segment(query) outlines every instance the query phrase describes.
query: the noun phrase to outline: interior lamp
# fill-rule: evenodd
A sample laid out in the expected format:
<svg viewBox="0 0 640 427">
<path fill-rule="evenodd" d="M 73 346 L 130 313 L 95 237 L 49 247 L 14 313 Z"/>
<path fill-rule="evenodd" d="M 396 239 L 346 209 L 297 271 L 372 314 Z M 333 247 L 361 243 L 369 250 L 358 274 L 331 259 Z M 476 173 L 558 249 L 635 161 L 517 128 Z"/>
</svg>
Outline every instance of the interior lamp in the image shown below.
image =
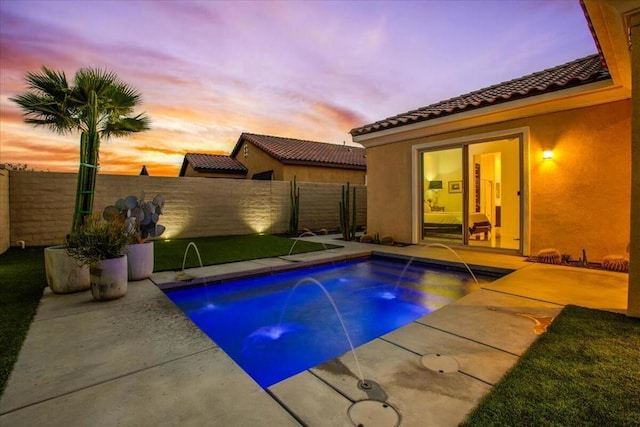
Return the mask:
<svg viewBox="0 0 640 427">
<path fill-rule="evenodd" d="M 553 158 L 553 151 L 551 150 L 544 150 L 543 153 L 543 159 L 548 160 Z"/>
<path fill-rule="evenodd" d="M 440 180 L 433 180 L 435 181 L 430 181 L 428 186 L 428 190 L 433 190 L 435 194 L 435 200 L 431 200 L 431 199 L 428 200 L 430 207 L 437 206 L 438 200 L 438 193 L 443 187 L 443 182 Z"/>
<path fill-rule="evenodd" d="M 430 180 L 428 189 L 431 190 L 441 190 L 443 187 L 443 182 L 441 181 L 431 181 Z"/>
</svg>

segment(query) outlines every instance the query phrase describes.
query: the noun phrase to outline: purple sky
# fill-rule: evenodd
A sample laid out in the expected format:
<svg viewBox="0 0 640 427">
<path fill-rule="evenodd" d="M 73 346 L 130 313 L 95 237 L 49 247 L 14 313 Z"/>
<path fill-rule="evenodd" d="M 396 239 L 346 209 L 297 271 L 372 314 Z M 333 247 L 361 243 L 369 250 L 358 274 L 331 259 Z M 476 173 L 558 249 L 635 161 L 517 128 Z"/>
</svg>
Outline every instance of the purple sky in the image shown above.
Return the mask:
<svg viewBox="0 0 640 427">
<path fill-rule="evenodd" d="M 242 131 L 334 143 L 350 142 L 350 129 L 426 105 L 592 54 L 596 49 L 578 0 L 424 1 L 97 1 L 49 1 L 3 0 L 0 4 L 0 163 L 21 163 L 40 170 L 77 171 L 79 135 L 62 136 L 23 124 L 20 111 L 8 98 L 25 90 L 24 77 L 27 71 L 37 71 L 43 65 L 66 72 L 70 80 L 80 66 L 107 68 L 143 93 L 142 110 L 152 119 L 152 130 L 133 137 L 105 141 L 101 146 L 101 172 L 136 175 L 145 163 L 151 175 L 177 176 L 185 152 L 229 154 Z"/>
</svg>

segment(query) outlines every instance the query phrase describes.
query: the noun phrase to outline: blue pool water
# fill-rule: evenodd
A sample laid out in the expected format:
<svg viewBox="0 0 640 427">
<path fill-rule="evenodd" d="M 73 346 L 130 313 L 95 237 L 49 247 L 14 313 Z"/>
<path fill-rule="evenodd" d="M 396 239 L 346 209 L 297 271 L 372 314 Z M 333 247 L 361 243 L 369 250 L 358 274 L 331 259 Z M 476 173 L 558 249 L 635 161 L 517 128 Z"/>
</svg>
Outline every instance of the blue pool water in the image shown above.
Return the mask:
<svg viewBox="0 0 640 427">
<path fill-rule="evenodd" d="M 166 291 L 167 296 L 200 328 L 245 370 L 258 383 L 265 388 L 298 373 L 349 351 L 349 345 L 333 307 L 324 292 L 311 279 L 319 282 L 327 289 L 339 310 L 354 346 L 358 346 L 409 323 L 461 297 L 478 288 L 469 273 L 436 268 L 418 263 L 376 257 L 251 278 L 194 288 Z M 486 277 L 477 277 L 481 283 L 494 279 Z"/>
</svg>

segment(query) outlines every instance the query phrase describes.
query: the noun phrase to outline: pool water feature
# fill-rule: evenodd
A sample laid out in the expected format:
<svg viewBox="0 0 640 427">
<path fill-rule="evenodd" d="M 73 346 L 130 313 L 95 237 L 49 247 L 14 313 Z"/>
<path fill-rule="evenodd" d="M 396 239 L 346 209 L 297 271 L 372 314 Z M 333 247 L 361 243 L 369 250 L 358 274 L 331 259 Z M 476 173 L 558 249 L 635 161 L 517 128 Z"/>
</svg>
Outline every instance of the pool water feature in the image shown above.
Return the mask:
<svg viewBox="0 0 640 427">
<path fill-rule="evenodd" d="M 413 260 L 407 266 L 407 261 L 380 257 L 372 257 L 274 274 L 191 288 L 165 291 L 167 295 L 201 329 L 231 357 L 264 389 L 284 379 L 350 351 L 349 344 L 333 306 L 320 287 L 312 285 L 310 278 L 323 285 L 339 312 L 354 346 L 358 346 L 405 325 L 479 288 L 467 272 L 438 268 Z M 480 276 L 479 282 L 489 282 L 495 278 Z"/>
</svg>

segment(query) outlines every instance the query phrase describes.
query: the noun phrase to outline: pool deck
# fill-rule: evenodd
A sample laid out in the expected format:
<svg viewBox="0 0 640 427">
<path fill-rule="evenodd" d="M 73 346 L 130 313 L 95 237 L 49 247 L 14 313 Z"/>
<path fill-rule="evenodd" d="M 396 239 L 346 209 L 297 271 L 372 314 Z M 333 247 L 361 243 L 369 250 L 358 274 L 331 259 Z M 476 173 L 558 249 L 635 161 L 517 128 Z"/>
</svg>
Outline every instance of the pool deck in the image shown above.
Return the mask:
<svg viewBox="0 0 640 427">
<path fill-rule="evenodd" d="M 130 282 L 127 295 L 120 300 L 104 303 L 93 302 L 90 292 L 66 295 L 44 294 L 0 404 L 1 426 L 204 425 L 237 426 L 350 426 L 349 409 L 354 402 L 368 399 L 367 393 L 359 388 L 357 370 L 351 352 L 262 390 L 241 368 L 174 306 L 158 287 L 170 287 L 176 273 L 157 273 L 149 280 Z M 565 304 L 624 312 L 627 300 L 628 274 L 531 263 L 519 257 L 461 248 L 458 253 L 469 265 L 516 271 L 432 313 L 355 349 L 365 378 L 378 384 L 383 390 L 374 397 L 385 402 L 399 413 L 402 426 L 456 426 L 538 337 L 537 330 L 560 312 Z M 460 263 L 456 256 L 444 248 L 421 246 L 393 247 L 334 241 L 335 235 L 305 239 L 343 244 L 343 249 L 188 270 L 193 277 L 214 276 L 221 280 L 244 275 L 265 274 L 291 267 L 363 256 L 371 252 L 430 259 L 445 263 Z M 454 371 L 442 373 L 425 368 L 421 362 L 423 356 L 437 364 L 454 361 Z M 387 413 L 367 419 L 365 425 L 385 425 Z"/>
</svg>

